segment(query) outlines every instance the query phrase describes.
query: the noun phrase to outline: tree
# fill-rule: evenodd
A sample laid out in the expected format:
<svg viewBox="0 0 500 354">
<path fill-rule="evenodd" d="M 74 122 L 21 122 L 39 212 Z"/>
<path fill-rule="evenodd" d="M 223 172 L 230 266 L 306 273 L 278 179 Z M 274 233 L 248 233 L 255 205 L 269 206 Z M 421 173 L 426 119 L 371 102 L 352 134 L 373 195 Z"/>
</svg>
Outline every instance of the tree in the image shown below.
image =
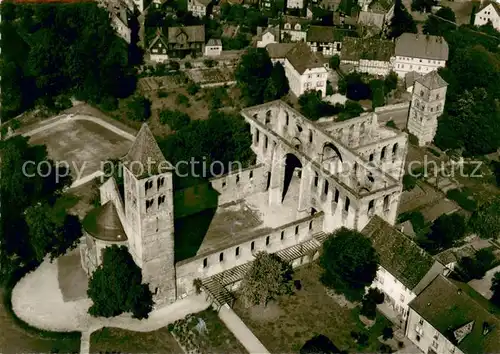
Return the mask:
<svg viewBox="0 0 500 354">
<path fill-rule="evenodd" d="M 241 290 L 242 296 L 244 301 L 247 306 L 258 305 L 266 305 L 269 301 L 274 299 L 281 295 L 292 294 L 292 275 L 293 273 L 291 265 L 281 260 L 278 256 L 261 251 L 257 253 L 249 271 L 245 275 L 242 281 Z"/>
<path fill-rule="evenodd" d="M 491 268 L 495 260 L 495 256 L 491 248 L 485 248 L 477 251 L 474 257 L 462 257 L 459 262 L 460 273 L 466 277 L 467 281 L 474 279 L 482 279 L 487 271 Z"/>
<path fill-rule="evenodd" d="M 55 206 L 51 206 L 46 202 L 41 202 L 26 209 L 25 217 L 29 232 L 30 243 L 32 247 L 37 261 L 41 262 L 44 258 L 46 254 L 50 254 L 50 259 L 52 260 L 63 254 L 69 249 L 75 248 L 82 234 L 80 221 L 77 216 L 66 214 L 65 210 L 58 210 Z"/>
<path fill-rule="evenodd" d="M 496 272 L 492 280 L 492 283 L 491 290 L 493 293 L 491 299 L 490 299 L 492 303 L 500 307 L 500 272 Z"/>
<path fill-rule="evenodd" d="M 382 338 L 385 340 L 387 340 L 393 338 L 393 328 L 388 326 L 387 326 L 383 328 L 382 334 Z"/>
<path fill-rule="evenodd" d="M 289 92 L 289 84 L 288 79 L 285 74 L 285 71 L 281 63 L 277 62 L 273 67 L 270 77 L 267 82 L 265 91 L 264 92 L 264 101 L 270 101 L 281 98 Z"/>
<path fill-rule="evenodd" d="M 339 68 L 340 64 L 340 59 L 339 55 L 335 54 L 337 55 L 335 55 L 331 57 L 329 62 L 330 66 L 331 69 L 336 70 Z"/>
<path fill-rule="evenodd" d="M 385 87 L 385 83 L 383 80 L 375 79 L 370 81 L 370 85 L 372 104 L 372 108 L 375 109 L 375 108 L 383 106 L 385 103 L 385 93 L 384 89 Z"/>
<path fill-rule="evenodd" d="M 364 111 L 363 107 L 357 102 L 355 101 L 347 100 L 344 105 L 343 110 L 339 113 L 337 121 L 342 121 L 357 117 Z"/>
<path fill-rule="evenodd" d="M 437 0 L 413 0 L 411 6 L 412 11 L 427 12 L 431 12 L 432 8 L 432 7 L 437 5 Z"/>
<path fill-rule="evenodd" d="M 143 122 L 148 120 L 151 115 L 151 101 L 143 96 L 136 96 L 129 102 L 127 107 L 128 109 L 128 116 L 131 120 Z"/>
<path fill-rule="evenodd" d="M 388 36 L 390 38 L 395 38 L 399 37 L 402 33 L 418 33 L 416 24 L 411 15 L 406 9 L 401 0 L 396 0 L 395 2 L 394 15 L 391 21 L 390 28 Z"/>
<path fill-rule="evenodd" d="M 416 186 L 417 182 L 417 178 L 409 174 L 405 174 L 403 177 L 403 183 L 404 191 L 409 191 L 413 189 Z"/>
<path fill-rule="evenodd" d="M 456 241 L 460 239 L 465 235 L 466 227 L 466 222 L 463 216 L 457 213 L 441 215 L 438 219 L 436 219 L 431 227 L 431 231 L 427 238 L 432 243 L 426 247 L 435 250 L 446 249 L 453 246 Z"/>
<path fill-rule="evenodd" d="M 371 95 L 370 86 L 363 81 L 363 77 L 360 73 L 355 71 L 345 76 L 340 80 L 338 84 L 340 93 L 344 93 L 348 99 L 352 100 L 357 101 L 365 99 L 369 99 Z"/>
<path fill-rule="evenodd" d="M 429 15 L 423 26 L 423 33 L 429 35 L 443 36 L 448 32 L 456 29 L 456 25 L 455 23 L 456 19 L 455 14 L 451 8 L 447 7 L 442 7 L 433 15 Z"/>
<path fill-rule="evenodd" d="M 326 286 L 333 288 L 337 291 L 343 293 L 347 298 L 358 300 L 363 297 L 365 287 L 371 284 L 375 278 L 378 267 L 378 255 L 371 244 L 371 240 L 365 237 L 359 232 L 345 228 L 341 228 L 330 235 L 323 245 L 323 251 L 320 259 L 320 263 L 323 269 L 321 280 Z"/>
<path fill-rule="evenodd" d="M 479 235 L 482 238 L 487 239 L 491 238 L 496 239 L 500 234 L 500 218 L 497 216 L 500 215 L 500 198 L 495 199 L 482 205 L 474 212 L 469 221 L 469 225 L 472 231 Z"/>
<path fill-rule="evenodd" d="M 389 93 L 397 88 L 398 80 L 398 75 L 393 71 L 392 71 L 384 78 L 385 93 Z"/>
<path fill-rule="evenodd" d="M 168 124 L 172 130 L 178 130 L 186 126 L 190 123 L 190 119 L 189 115 L 178 110 L 168 110 L 168 109 L 161 112 L 159 116 L 160 122 L 163 124 Z"/>
<path fill-rule="evenodd" d="M 332 115 L 339 113 L 342 109 L 341 105 L 334 106 L 322 100 L 320 91 L 307 91 L 299 97 L 298 103 L 301 107 L 300 111 L 308 118 L 313 121 L 317 120 L 321 117 Z"/>
<path fill-rule="evenodd" d="M 336 354 L 341 352 L 334 344 L 329 338 L 323 335 L 317 335 L 307 341 L 300 350 L 299 354 Z"/>
<path fill-rule="evenodd" d="M 141 270 L 134 262 L 127 248 L 122 246 L 113 245 L 104 249 L 102 263 L 95 271 L 89 281 L 88 296 L 93 301 L 93 305 L 89 309 L 89 313 L 93 316 L 113 317 L 125 312 L 133 312 L 133 317 L 139 319 L 148 318 L 148 314 L 152 310 L 153 304 L 152 294 L 147 284 L 142 284 L 142 277 Z"/>
<path fill-rule="evenodd" d="M 370 319 L 375 319 L 376 315 L 376 306 L 384 302 L 384 294 L 376 288 L 370 288 L 363 298 L 362 303 L 362 307 L 360 313 Z"/>
<path fill-rule="evenodd" d="M 236 70 L 235 75 L 236 80 L 242 92 L 242 95 L 248 105 L 256 105 L 264 102 L 264 92 L 266 88 L 268 79 L 270 77 L 273 67 L 271 60 L 267 51 L 265 48 L 249 48 L 248 52 L 242 56 L 239 64 Z"/>
</svg>

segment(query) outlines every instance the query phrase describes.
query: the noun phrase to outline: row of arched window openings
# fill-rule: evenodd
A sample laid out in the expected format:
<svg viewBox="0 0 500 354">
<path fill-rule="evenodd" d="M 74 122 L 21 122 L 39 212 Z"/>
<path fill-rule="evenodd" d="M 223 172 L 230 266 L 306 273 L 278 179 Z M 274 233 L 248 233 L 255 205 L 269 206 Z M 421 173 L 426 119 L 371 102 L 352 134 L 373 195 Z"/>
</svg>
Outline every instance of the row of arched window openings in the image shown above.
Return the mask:
<svg viewBox="0 0 500 354">
<path fill-rule="evenodd" d="M 323 196 L 327 197 L 329 190 L 329 181 L 325 179 L 323 187 Z M 347 213 L 348 212 L 350 207 L 350 201 L 349 197 L 346 196 L 344 205 L 344 209 Z M 340 191 L 336 188 L 334 188 L 335 192 L 334 193 L 334 199 L 335 203 L 338 203 L 340 198 Z M 319 177 L 318 173 L 315 173 L 314 183 L 314 187 L 318 188 L 319 184 Z"/>
<path fill-rule="evenodd" d="M 153 188 L 153 180 L 150 180 L 146 181 L 144 185 L 145 185 L 145 191 L 146 193 Z M 165 179 L 164 177 L 159 177 L 157 180 L 157 190 L 159 190 L 164 185 Z"/>
<path fill-rule="evenodd" d="M 265 240 L 265 243 L 266 247 L 270 246 L 271 242 L 271 236 L 267 236 Z M 240 248 L 238 245 L 235 249 L 235 257 L 239 257 L 241 253 Z M 224 260 L 224 252 L 219 253 L 219 263 L 222 263 Z M 285 236 L 285 230 L 282 230 L 280 234 L 280 240 L 284 242 Z M 255 248 L 255 241 L 252 241 L 250 245 L 250 251 L 254 252 Z M 208 258 L 204 258 L 203 263 L 203 268 L 209 267 L 208 266 Z M 297 225 L 294 230 L 294 234 L 296 237 L 299 233 L 299 225 Z M 313 227 L 313 223 L 312 219 L 309 223 L 309 231 L 311 231 Z"/>
<path fill-rule="evenodd" d="M 389 195 L 387 195 L 384 197 L 383 204 L 383 209 L 385 212 L 389 211 L 390 206 Z M 368 206 L 368 214 L 370 214 L 374 212 L 375 206 L 375 200 L 373 199 L 374 200 L 370 200 Z"/>
<path fill-rule="evenodd" d="M 250 170 L 248 174 L 248 179 L 250 182 L 253 178 L 253 170 Z M 235 180 L 236 184 L 239 184 L 240 180 L 240 174 L 237 174 Z M 225 178 L 224 181 L 222 183 L 222 187 L 226 187 L 227 183 Z"/>
<path fill-rule="evenodd" d="M 399 144 L 397 143 L 396 143 L 392 146 L 392 160 L 394 161 L 396 158 L 399 148 Z M 387 150 L 388 146 L 384 146 L 381 150 L 380 155 L 380 160 L 384 160 L 387 156 Z M 370 162 L 374 161 L 374 153 L 371 153 L 369 156 L 369 160 Z"/>
<path fill-rule="evenodd" d="M 150 210 L 154 205 L 154 198 L 152 198 L 145 201 L 145 203 L 146 211 Z M 161 205 L 165 203 L 166 197 L 167 196 L 163 195 L 157 198 L 158 206 L 159 209 Z"/>
</svg>

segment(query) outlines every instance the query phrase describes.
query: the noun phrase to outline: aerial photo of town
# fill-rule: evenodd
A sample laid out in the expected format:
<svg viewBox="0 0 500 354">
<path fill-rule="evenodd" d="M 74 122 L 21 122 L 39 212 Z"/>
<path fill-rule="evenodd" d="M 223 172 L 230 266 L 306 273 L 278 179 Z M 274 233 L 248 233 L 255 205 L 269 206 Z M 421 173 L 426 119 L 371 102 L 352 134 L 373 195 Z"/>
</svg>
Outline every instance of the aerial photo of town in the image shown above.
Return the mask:
<svg viewBox="0 0 500 354">
<path fill-rule="evenodd" d="M 1 0 L 0 5 L 0 347 L 0 353 L 155 354 L 322 354 L 345 353 L 462 354 L 500 353 L 500 0 Z"/>
</svg>

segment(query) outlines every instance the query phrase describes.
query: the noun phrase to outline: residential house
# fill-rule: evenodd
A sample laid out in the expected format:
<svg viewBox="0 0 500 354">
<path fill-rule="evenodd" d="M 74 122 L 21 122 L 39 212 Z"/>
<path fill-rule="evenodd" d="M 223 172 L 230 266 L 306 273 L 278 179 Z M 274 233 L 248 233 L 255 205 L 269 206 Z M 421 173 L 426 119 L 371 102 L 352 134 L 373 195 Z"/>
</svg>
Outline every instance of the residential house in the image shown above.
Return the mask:
<svg viewBox="0 0 500 354">
<path fill-rule="evenodd" d="M 406 330 L 406 335 L 423 353 L 438 354 L 461 354 L 498 353 L 500 346 L 500 321 L 498 317 L 490 313 L 491 304 L 467 285 L 438 275 L 409 305 L 410 308 Z"/>
<path fill-rule="evenodd" d="M 281 41 L 286 42 L 293 42 L 306 41 L 307 33 L 307 25 L 309 22 L 297 17 L 289 16 L 285 16 L 281 25 Z"/>
<path fill-rule="evenodd" d="M 369 28 L 379 32 L 383 30 L 389 25 L 394 15 L 394 10 L 395 6 L 393 0 L 374 0 L 368 5 L 364 2 L 358 18 L 358 24 Z"/>
<path fill-rule="evenodd" d="M 98 6 L 106 8 L 108 12 L 111 21 L 111 25 L 119 36 L 124 39 L 127 43 L 131 44 L 131 31 L 129 23 L 133 13 L 131 9 L 132 3 L 127 3 L 126 1 L 116 0 L 110 1 L 98 1 Z"/>
<path fill-rule="evenodd" d="M 325 56 L 332 56 L 338 54 L 340 54 L 342 46 L 342 41 L 345 36 L 352 36 L 357 35 L 355 31 L 346 30 L 328 26 L 310 26 L 307 32 L 306 40 L 312 51 L 321 53 Z"/>
<path fill-rule="evenodd" d="M 259 6 L 261 10 L 267 11 L 271 11 L 273 8 L 275 1 L 276 0 L 260 0 L 259 2 Z"/>
<path fill-rule="evenodd" d="M 337 11 L 333 13 L 333 22 L 334 26 L 355 30 L 358 22 L 359 13 L 357 12 L 352 12 L 351 15 L 347 15 L 341 12 Z"/>
<path fill-rule="evenodd" d="M 186 55 L 199 56 L 204 53 L 205 37 L 205 29 L 203 25 L 196 26 L 174 27 L 168 27 L 168 50 L 167 52 L 170 57 L 181 58 L 185 57 Z"/>
<path fill-rule="evenodd" d="M 289 51 L 293 48 L 294 48 L 296 44 L 294 43 L 270 43 L 265 47 L 268 53 L 273 64 L 277 63 L 275 62 L 279 62 L 284 66 L 285 66 L 286 56 Z"/>
<path fill-rule="evenodd" d="M 438 260 L 450 270 L 450 272 L 454 270 L 461 258 L 466 257 L 474 258 L 476 251 L 471 245 L 465 245 L 457 248 L 448 249 L 434 256 Z"/>
<path fill-rule="evenodd" d="M 260 27 L 257 28 L 258 33 L 256 41 L 256 47 L 261 48 L 265 48 L 268 44 L 273 43 L 278 43 L 279 41 L 279 26 L 270 26 L 264 29 Z"/>
<path fill-rule="evenodd" d="M 394 65 L 394 71 L 403 79 L 408 72 L 415 71 L 421 74 L 426 74 L 441 67 L 445 67 L 449 52 L 449 48 L 445 39 L 440 36 L 436 36 L 407 33 L 403 33 L 400 37 L 396 39 Z"/>
<path fill-rule="evenodd" d="M 438 275 L 443 273 L 446 268 L 421 248 L 411 239 L 379 217 L 375 215 L 361 232 L 371 240 L 374 248 L 379 256 L 379 268 L 374 281 L 371 286 L 378 289 L 384 293 L 384 302 L 395 311 L 403 328 L 406 321 L 409 309 L 408 304 Z M 383 205 L 375 206 L 375 203 L 371 203 L 368 208 L 368 213 L 374 213 L 376 207 L 384 207 Z"/>
<path fill-rule="evenodd" d="M 492 26 L 497 30 L 500 31 L 500 5 L 495 2 L 486 2 L 485 0 L 484 4 L 479 11 L 475 14 L 474 23 L 477 26 L 481 26 L 491 22 Z"/>
<path fill-rule="evenodd" d="M 210 15 L 212 8 L 212 1 L 210 0 L 188 0 L 187 3 L 187 7 L 189 12 L 192 12 L 193 16 L 201 18 Z"/>
<path fill-rule="evenodd" d="M 284 67 L 291 91 L 298 97 L 307 91 L 312 90 L 321 91 L 321 95 L 322 97 L 326 96 L 326 89 L 328 73 L 323 59 L 311 50 L 307 44 L 303 42 L 299 42 L 289 51 L 286 54 Z"/>
<path fill-rule="evenodd" d="M 412 71 L 405 74 L 405 88 L 407 92 L 412 93 L 414 87 L 415 81 L 421 77 L 423 75 L 414 71 Z"/>
<path fill-rule="evenodd" d="M 169 58 L 167 51 L 168 51 L 168 42 L 166 38 L 162 34 L 161 30 L 157 30 L 156 36 L 151 42 L 148 48 L 148 52 L 150 57 L 150 60 L 158 63 L 167 61 Z"/>
<path fill-rule="evenodd" d="M 211 39 L 206 43 L 205 47 L 204 54 L 206 56 L 220 56 L 222 51 L 222 41 L 219 39 Z"/>
<path fill-rule="evenodd" d="M 386 76 L 392 69 L 392 65 L 391 58 L 394 53 L 394 44 L 392 41 L 377 39 L 379 38 L 368 38 L 366 39 L 360 38 L 344 37 L 340 58 L 342 64 L 352 64 L 357 71 L 374 75 L 381 75 Z"/>
</svg>

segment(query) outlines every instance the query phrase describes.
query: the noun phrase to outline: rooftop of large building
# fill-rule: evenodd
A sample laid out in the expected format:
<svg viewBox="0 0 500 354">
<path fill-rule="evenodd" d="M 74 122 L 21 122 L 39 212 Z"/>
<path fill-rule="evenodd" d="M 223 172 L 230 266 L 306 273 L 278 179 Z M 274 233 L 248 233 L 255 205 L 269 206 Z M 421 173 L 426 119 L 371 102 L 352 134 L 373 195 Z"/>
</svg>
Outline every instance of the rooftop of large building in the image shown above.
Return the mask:
<svg viewBox="0 0 500 354">
<path fill-rule="evenodd" d="M 417 58 L 436 60 L 448 60 L 449 52 L 449 48 L 445 39 L 440 36 L 425 35 L 410 33 L 404 33 L 396 39 L 395 51 L 395 55 L 404 57 Z"/>
<path fill-rule="evenodd" d="M 414 289 L 429 271 L 435 262 L 431 255 L 426 252 L 421 248 L 412 240 L 379 217 L 375 215 L 361 232 L 370 239 L 380 258 L 380 265 L 394 276 L 405 286 L 410 289 Z"/>
<path fill-rule="evenodd" d="M 374 38 L 365 39 L 359 38 L 345 37 L 343 43 L 340 56 L 342 60 L 353 61 L 359 61 L 360 59 L 382 61 L 389 61 L 394 52 L 394 43 L 391 41 Z"/>
<path fill-rule="evenodd" d="M 352 30 L 342 29 L 332 26 L 310 26 L 307 32 L 306 42 L 314 42 L 329 43 L 338 42 L 342 41 L 344 37 L 349 36 L 354 37 L 358 34 Z"/>
<path fill-rule="evenodd" d="M 303 42 L 299 42 L 286 54 L 286 58 L 299 74 L 302 74 L 308 69 L 322 68 L 324 66 L 324 62 L 317 54 L 313 52 L 307 44 Z"/>
<path fill-rule="evenodd" d="M 205 42 L 205 29 L 204 25 L 200 25 L 196 26 L 174 27 L 168 27 L 168 43 L 178 43 L 181 36 L 185 36 L 187 43 L 194 42 Z"/>
<path fill-rule="evenodd" d="M 266 46 L 266 50 L 267 50 L 271 59 L 281 59 L 285 58 L 287 54 L 295 45 L 295 43 L 271 43 Z"/>
<path fill-rule="evenodd" d="M 438 89 L 446 86 L 449 84 L 436 72 L 438 71 L 432 71 L 425 75 L 417 78 L 416 77 L 415 81 L 421 84 L 425 87 L 431 90 Z"/>
<path fill-rule="evenodd" d="M 85 231 L 92 236 L 98 239 L 106 241 L 117 242 L 126 241 L 127 237 L 120 220 L 115 206 L 112 201 L 108 201 L 108 202 L 90 211 L 83 220 L 82 225 Z"/>
<path fill-rule="evenodd" d="M 500 321 L 498 317 L 490 312 L 492 308 L 488 301 L 466 284 L 451 280 L 439 275 L 408 305 L 414 310 L 437 330 L 459 348 L 464 354 L 487 353 L 498 353 L 500 341 Z"/>
</svg>

